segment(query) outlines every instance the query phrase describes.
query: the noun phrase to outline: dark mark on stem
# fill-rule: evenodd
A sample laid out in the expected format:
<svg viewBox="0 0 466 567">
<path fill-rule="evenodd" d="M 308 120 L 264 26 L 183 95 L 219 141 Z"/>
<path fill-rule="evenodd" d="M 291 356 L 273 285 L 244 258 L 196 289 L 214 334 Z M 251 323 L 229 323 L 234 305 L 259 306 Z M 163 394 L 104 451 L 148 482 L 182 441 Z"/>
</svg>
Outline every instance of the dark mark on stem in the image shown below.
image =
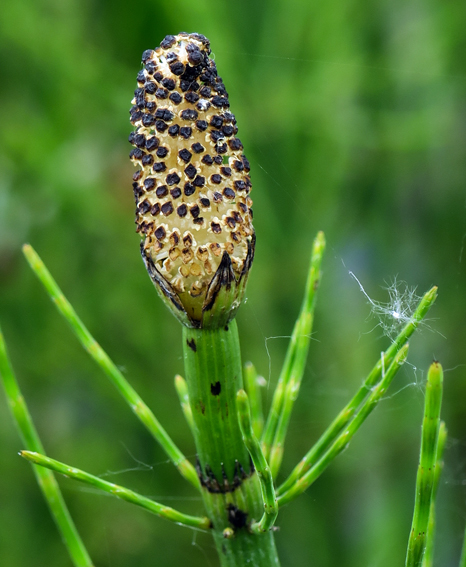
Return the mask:
<svg viewBox="0 0 466 567">
<path fill-rule="evenodd" d="M 197 351 L 197 347 L 194 339 L 190 339 L 192 340 L 187 340 L 187 343 L 190 348 L 195 352 Z"/>
<path fill-rule="evenodd" d="M 220 394 L 221 390 L 221 385 L 219 381 L 218 380 L 215 384 L 211 384 L 211 391 L 212 395 L 217 396 Z"/>
<path fill-rule="evenodd" d="M 233 527 L 237 529 L 240 529 L 246 526 L 248 514 L 240 509 L 236 506 L 232 504 L 227 505 L 228 515 L 228 520 Z"/>
</svg>

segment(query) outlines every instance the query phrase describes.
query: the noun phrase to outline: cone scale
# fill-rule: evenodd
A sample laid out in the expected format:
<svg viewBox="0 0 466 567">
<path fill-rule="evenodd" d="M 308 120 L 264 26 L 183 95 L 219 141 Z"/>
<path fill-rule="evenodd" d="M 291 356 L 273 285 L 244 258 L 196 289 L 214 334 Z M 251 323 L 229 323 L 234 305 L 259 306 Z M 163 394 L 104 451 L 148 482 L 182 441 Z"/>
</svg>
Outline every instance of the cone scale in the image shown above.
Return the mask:
<svg viewBox="0 0 466 567">
<path fill-rule="evenodd" d="M 243 146 L 237 135 L 236 119 L 230 108 L 227 91 L 210 56 L 210 43 L 204 36 L 197 34 L 181 34 L 166 37 L 158 49 L 144 51 L 142 58 L 144 68 L 139 72 L 130 117 L 135 129 L 128 139 L 134 146 L 129 158 L 139 167 L 133 177 L 137 230 L 142 236 L 141 253 L 149 273 L 162 298 L 181 322 L 190 327 L 210 328 L 226 324 L 234 315 L 241 301 L 254 252 L 254 236 L 250 192 L 249 163 L 243 153 Z M 228 286 L 228 294 L 222 293 Z"/>
</svg>

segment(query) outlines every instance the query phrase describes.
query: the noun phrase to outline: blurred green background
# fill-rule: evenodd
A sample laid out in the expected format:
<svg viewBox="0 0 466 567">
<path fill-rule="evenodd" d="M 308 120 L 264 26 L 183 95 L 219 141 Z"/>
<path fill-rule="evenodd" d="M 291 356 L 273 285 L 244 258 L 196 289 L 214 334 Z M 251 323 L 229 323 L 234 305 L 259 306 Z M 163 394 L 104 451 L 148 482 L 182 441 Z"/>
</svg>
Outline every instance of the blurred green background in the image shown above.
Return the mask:
<svg viewBox="0 0 466 567">
<path fill-rule="evenodd" d="M 17 375 L 49 455 L 195 514 L 203 507 L 79 345 L 24 262 L 20 249 L 23 242 L 32 242 L 92 332 L 191 459 L 195 452 L 174 393 L 173 376 L 182 370 L 180 327 L 160 303 L 141 261 L 133 221 L 128 112 L 143 49 L 154 48 L 168 32 L 197 31 L 209 37 L 252 168 L 257 251 L 246 301 L 238 316 L 244 359 L 251 359 L 271 383 L 264 395 L 269 400 L 300 303 L 312 239 L 319 228 L 325 231 L 328 243 L 311 352 L 300 397 L 291 423 L 283 472 L 288 473 L 358 386 L 389 340 L 376 325 L 366 298 L 348 272 L 353 270 L 373 300 L 387 301 L 383 286 L 396 276 L 422 292 L 436 283 L 441 291 L 428 326 L 412 340 L 410 363 L 397 378 L 389 395 L 343 454 L 305 495 L 280 512 L 277 542 L 283 566 L 391 567 L 403 564 L 412 516 L 425 372 L 434 355 L 447 368 L 443 414 L 450 433 L 439 497 L 436 567 L 457 566 L 466 516 L 466 362 L 465 341 L 466 239 L 465 204 L 466 154 L 466 4 L 457 0 L 379 0 L 375 2 L 327 0 L 146 1 L 6 0 L 0 6 L 0 318 Z M 59 479 L 72 513 L 97 567 L 218 565 L 210 538 L 151 516 L 143 511 Z M 10 567 L 70 565 L 28 465 L 16 455 L 22 447 L 3 397 L 0 393 L 0 564 Z"/>
</svg>

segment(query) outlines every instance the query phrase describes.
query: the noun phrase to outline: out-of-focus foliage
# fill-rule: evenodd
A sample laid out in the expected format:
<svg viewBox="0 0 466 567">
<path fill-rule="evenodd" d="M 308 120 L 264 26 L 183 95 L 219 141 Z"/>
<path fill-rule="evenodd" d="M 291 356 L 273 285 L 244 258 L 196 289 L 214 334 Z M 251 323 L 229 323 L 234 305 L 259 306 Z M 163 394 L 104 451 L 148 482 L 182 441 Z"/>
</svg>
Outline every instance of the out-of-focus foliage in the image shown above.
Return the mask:
<svg viewBox="0 0 466 567">
<path fill-rule="evenodd" d="M 0 7 L 0 318 L 16 371 L 49 455 L 196 514 L 202 505 L 73 338 L 22 259 L 19 246 L 28 240 L 37 249 L 82 318 L 191 459 L 195 454 L 173 387 L 173 376 L 182 370 L 180 327 L 160 303 L 140 259 L 133 220 L 128 110 L 142 51 L 157 45 L 166 34 L 194 30 L 209 36 L 220 74 L 225 81 L 252 171 L 257 250 L 246 302 L 238 317 L 245 361 L 250 358 L 274 384 L 294 320 L 299 308 L 312 239 L 319 228 L 326 232 L 328 249 L 316 315 L 315 336 L 300 397 L 292 421 L 282 472 L 288 472 L 353 392 L 388 341 L 369 314 L 368 302 L 348 272 L 353 270 L 372 298 L 384 302 L 387 294 L 380 288 L 396 276 L 423 291 L 437 283 L 440 293 L 430 326 L 412 341 L 410 361 L 392 391 L 348 449 L 306 495 L 280 512 L 277 540 L 283 565 L 400 566 L 404 559 L 413 506 L 425 373 L 434 355 L 446 368 L 443 416 L 450 432 L 444 473 L 439 492 L 436 564 L 440 567 L 457 565 L 466 510 L 465 355 L 466 238 L 465 205 L 466 153 L 466 4 L 457 1 L 369 2 L 274 0 L 136 2 L 92 0 L 5 0 Z M 215 551 L 209 538 L 171 525 L 130 506 L 92 493 L 66 480 L 60 480 L 71 511 L 97 565 L 111 567 L 162 565 L 216 565 Z M 68 560 L 27 463 L 15 455 L 21 446 L 2 395 L 0 402 L 0 564 L 10 567 L 68 565 Z"/>
</svg>

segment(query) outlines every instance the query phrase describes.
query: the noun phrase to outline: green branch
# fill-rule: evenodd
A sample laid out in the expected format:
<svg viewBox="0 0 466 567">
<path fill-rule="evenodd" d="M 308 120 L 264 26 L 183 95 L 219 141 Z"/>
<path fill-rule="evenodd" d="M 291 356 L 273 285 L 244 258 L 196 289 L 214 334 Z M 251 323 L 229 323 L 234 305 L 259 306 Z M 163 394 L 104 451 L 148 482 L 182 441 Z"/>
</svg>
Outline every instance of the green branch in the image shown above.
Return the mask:
<svg viewBox="0 0 466 567">
<path fill-rule="evenodd" d="M 411 319 L 405 326 L 388 349 L 383 354 L 371 371 L 358 391 L 330 425 L 315 444 L 295 468 L 284 483 L 276 490 L 279 495 L 284 493 L 302 476 L 315 465 L 343 429 L 350 421 L 364 401 L 378 383 L 384 371 L 391 363 L 398 352 L 412 335 L 426 315 L 437 297 L 437 287 L 434 287 L 424 295 L 413 314 Z"/>
<path fill-rule="evenodd" d="M 314 314 L 316 292 L 322 275 L 320 268 L 325 247 L 325 240 L 323 232 L 318 232 L 313 244 L 310 268 L 306 284 L 305 294 L 300 313 L 294 327 L 284 363 L 274 394 L 270 410 L 262 438 L 262 447 L 265 457 L 269 460 L 273 476 L 277 475 L 282 461 L 286 432 L 294 403 L 298 395 L 307 357 L 312 330 Z"/>
<path fill-rule="evenodd" d="M 139 419 L 152 435 L 185 478 L 199 490 L 200 484 L 194 467 L 180 451 L 148 407 L 124 377 L 102 348 L 95 340 L 80 319 L 71 305 L 65 297 L 55 281 L 38 255 L 30 245 L 23 245 L 23 252 L 32 269 L 42 283 L 61 314 L 69 324 L 84 348 L 102 369 Z"/>
<path fill-rule="evenodd" d="M 429 368 L 426 387 L 424 416 L 423 420 L 420 459 L 416 482 L 416 492 L 414 512 L 406 559 L 406 567 L 421 567 L 426 545 L 426 536 L 428 528 L 435 478 L 435 473 L 437 454 L 443 386 L 443 371 L 441 365 L 435 361 Z"/>
<path fill-rule="evenodd" d="M 433 567 L 433 551 L 435 531 L 435 516 L 436 498 L 439 484 L 439 480 L 443 469 L 443 456 L 447 435 L 447 430 L 445 426 L 445 422 L 441 421 L 439 429 L 436 461 L 435 468 L 435 473 L 429 517 L 429 521 L 427 535 L 426 547 L 422 564 L 422 567 Z"/>
<path fill-rule="evenodd" d="M 194 425 L 192 410 L 189 401 L 189 396 L 187 384 L 183 377 L 177 374 L 174 381 L 177 394 L 179 398 L 180 404 L 185 418 L 191 431 L 193 431 Z"/>
<path fill-rule="evenodd" d="M 252 524 L 250 527 L 251 531 L 258 533 L 263 533 L 269 531 L 273 526 L 278 513 L 278 508 L 273 481 L 272 473 L 263 453 L 259 441 L 255 436 L 252 427 L 250 406 L 247 394 L 244 390 L 240 390 L 237 394 L 237 409 L 239 422 L 244 442 L 252 459 L 255 468 L 261 483 L 261 489 L 264 506 L 264 513 L 260 521 Z"/>
<path fill-rule="evenodd" d="M 461 556 L 460 560 L 459 567 L 466 567 L 466 530 L 465 532 L 462 549 Z"/>
<path fill-rule="evenodd" d="M 116 497 L 141 507 L 160 517 L 182 525 L 203 530 L 208 530 L 211 526 L 210 520 L 206 517 L 197 517 L 184 514 L 170 507 L 163 505 L 121 486 L 108 482 L 88 473 L 37 453 L 38 452 L 22 451 L 19 454 L 26 459 L 38 465 L 48 468 L 75 480 L 79 481 L 111 494 Z"/>
<path fill-rule="evenodd" d="M 354 435 L 366 419 L 378 404 L 385 394 L 395 375 L 406 359 L 408 351 L 408 344 L 406 344 L 398 353 L 392 363 L 386 371 L 382 380 L 378 385 L 374 387 L 367 401 L 349 424 L 345 428 L 336 439 L 330 447 L 309 471 L 300 477 L 285 491 L 280 494 L 278 498 L 278 504 L 281 506 L 289 502 L 305 491 L 322 473 L 329 465 L 347 446 Z"/>
<path fill-rule="evenodd" d="M 57 527 L 61 534 L 70 556 L 75 567 L 92 567 L 92 562 L 75 526 L 53 473 L 40 467 L 34 466 L 33 470 L 40 488 L 48 505 Z M 9 360 L 3 335 L 0 328 L 0 373 L 7 396 L 7 400 L 22 441 L 29 450 L 44 453 L 44 449 L 27 407 L 26 403 L 20 389 Z"/>
<path fill-rule="evenodd" d="M 260 380 L 265 382 L 263 378 L 258 376 L 257 370 L 251 362 L 247 362 L 244 366 L 244 373 L 243 373 L 245 389 L 248 395 L 251 413 L 252 427 L 255 437 L 260 439 L 263 431 L 264 423 L 262 404 L 262 397 Z"/>
</svg>

